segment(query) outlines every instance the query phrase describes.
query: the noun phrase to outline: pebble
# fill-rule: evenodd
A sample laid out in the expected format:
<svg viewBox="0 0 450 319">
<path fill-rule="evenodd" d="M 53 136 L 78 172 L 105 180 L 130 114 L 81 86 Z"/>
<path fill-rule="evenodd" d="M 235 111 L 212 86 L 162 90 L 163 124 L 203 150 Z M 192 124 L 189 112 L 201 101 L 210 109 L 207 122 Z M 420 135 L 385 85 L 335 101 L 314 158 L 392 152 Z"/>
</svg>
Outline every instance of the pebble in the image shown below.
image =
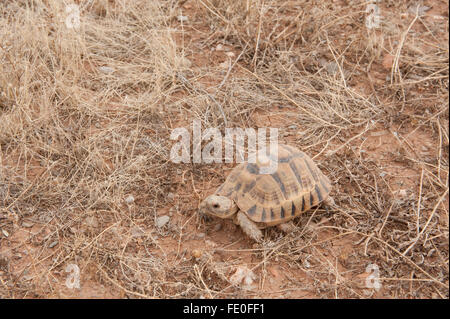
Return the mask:
<svg viewBox="0 0 450 319">
<path fill-rule="evenodd" d="M 310 268 L 311 266 L 311 265 L 308 260 L 304 260 L 304 262 L 303 263 L 305 268 Z"/>
<path fill-rule="evenodd" d="M 178 21 L 181 22 L 186 22 L 188 21 L 188 17 L 186 16 L 181 15 L 177 16 Z"/>
<path fill-rule="evenodd" d="M 423 6 L 419 5 L 413 5 L 408 9 L 409 13 L 415 15 L 417 12 L 418 16 L 423 16 L 425 15 L 427 11 L 431 9 L 432 8 L 424 5 Z"/>
<path fill-rule="evenodd" d="M 195 236 L 199 239 L 203 239 L 205 237 L 205 233 L 199 233 Z"/>
<path fill-rule="evenodd" d="M 197 259 L 201 257 L 202 255 L 202 251 L 198 249 L 193 249 L 191 253 L 193 257 Z"/>
<path fill-rule="evenodd" d="M 26 221 L 22 223 L 22 226 L 26 228 L 30 228 L 35 224 L 31 222 L 26 222 Z"/>
<path fill-rule="evenodd" d="M 206 240 L 205 242 L 207 246 L 212 247 L 217 247 L 217 244 L 214 242 L 210 240 Z"/>
<path fill-rule="evenodd" d="M 228 68 L 230 64 L 228 61 L 226 61 L 221 63 L 220 62 L 219 67 L 224 69 L 228 69 Z"/>
<path fill-rule="evenodd" d="M 401 197 L 406 197 L 407 195 L 407 191 L 404 189 L 402 189 L 398 191 L 398 195 Z"/>
<path fill-rule="evenodd" d="M 48 247 L 51 248 L 55 247 L 58 243 L 57 239 L 56 241 L 54 241 L 51 243 L 50 243 Z"/>
<path fill-rule="evenodd" d="M 291 125 L 287 127 L 290 129 L 296 129 L 297 127 L 297 125 Z"/>
<path fill-rule="evenodd" d="M 125 198 L 125 202 L 129 205 L 133 203 L 134 201 L 135 200 L 133 195 L 129 195 Z"/>
<path fill-rule="evenodd" d="M 102 71 L 100 72 L 107 74 L 112 73 L 116 70 L 110 67 L 105 66 L 101 66 L 100 68 L 99 66 L 99 71 Z"/>
<path fill-rule="evenodd" d="M 144 235 L 144 232 L 140 227 L 136 226 L 131 229 L 131 235 L 134 237 L 140 237 Z"/>
<path fill-rule="evenodd" d="M 216 232 L 217 232 L 221 230 L 222 228 L 222 223 L 219 223 L 215 225 L 213 229 L 215 233 Z"/>
<path fill-rule="evenodd" d="M 161 228 L 163 227 L 169 222 L 170 218 L 169 216 L 165 215 L 161 216 L 156 219 L 156 227 Z"/>
</svg>

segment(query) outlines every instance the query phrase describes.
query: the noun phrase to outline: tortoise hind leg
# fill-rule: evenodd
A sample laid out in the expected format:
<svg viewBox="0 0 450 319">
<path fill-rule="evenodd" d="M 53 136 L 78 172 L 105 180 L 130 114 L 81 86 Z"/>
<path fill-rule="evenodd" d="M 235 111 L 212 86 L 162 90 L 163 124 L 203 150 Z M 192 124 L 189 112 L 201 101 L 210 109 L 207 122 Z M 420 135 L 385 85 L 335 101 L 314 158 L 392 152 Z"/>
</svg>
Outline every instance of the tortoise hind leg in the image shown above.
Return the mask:
<svg viewBox="0 0 450 319">
<path fill-rule="evenodd" d="M 236 219 L 237 223 L 247 235 L 253 239 L 257 242 L 261 242 L 263 237 L 263 234 L 256 224 L 247 217 L 246 214 L 241 211 L 240 210 L 237 214 Z"/>
<path fill-rule="evenodd" d="M 292 232 L 295 231 L 296 227 L 293 223 L 294 222 L 290 221 L 289 222 L 281 224 L 278 224 L 276 227 L 284 233 L 287 234 Z"/>
</svg>

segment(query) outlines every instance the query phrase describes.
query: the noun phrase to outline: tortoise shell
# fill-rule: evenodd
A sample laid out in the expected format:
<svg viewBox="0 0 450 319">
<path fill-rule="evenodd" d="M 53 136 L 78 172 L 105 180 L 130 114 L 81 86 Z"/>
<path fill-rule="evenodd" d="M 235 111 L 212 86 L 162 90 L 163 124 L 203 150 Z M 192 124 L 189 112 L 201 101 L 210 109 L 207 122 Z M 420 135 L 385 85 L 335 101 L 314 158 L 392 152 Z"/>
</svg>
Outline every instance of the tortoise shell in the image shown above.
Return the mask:
<svg viewBox="0 0 450 319">
<path fill-rule="evenodd" d="M 310 157 L 301 151 L 291 146 L 278 144 L 278 166 L 275 173 L 269 174 L 261 174 L 259 169 L 260 163 L 242 163 L 235 167 L 215 193 L 216 195 L 225 196 L 235 201 L 240 210 L 246 213 L 252 221 L 269 226 L 284 223 L 315 206 L 317 206 L 327 198 L 331 190 L 330 180 L 323 174 Z"/>
</svg>

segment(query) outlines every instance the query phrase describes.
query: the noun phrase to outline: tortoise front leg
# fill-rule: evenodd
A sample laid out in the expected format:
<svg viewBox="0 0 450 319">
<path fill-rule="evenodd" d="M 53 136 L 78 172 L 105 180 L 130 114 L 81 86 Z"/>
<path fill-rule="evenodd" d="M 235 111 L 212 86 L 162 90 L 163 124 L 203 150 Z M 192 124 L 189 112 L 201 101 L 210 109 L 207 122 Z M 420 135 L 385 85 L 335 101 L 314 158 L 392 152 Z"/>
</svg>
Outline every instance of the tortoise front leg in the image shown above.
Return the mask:
<svg viewBox="0 0 450 319">
<path fill-rule="evenodd" d="M 241 211 L 240 210 L 237 214 L 236 219 L 237 223 L 247 235 L 257 242 L 261 242 L 263 237 L 263 234 L 256 224 L 247 217 L 246 214 Z"/>
</svg>

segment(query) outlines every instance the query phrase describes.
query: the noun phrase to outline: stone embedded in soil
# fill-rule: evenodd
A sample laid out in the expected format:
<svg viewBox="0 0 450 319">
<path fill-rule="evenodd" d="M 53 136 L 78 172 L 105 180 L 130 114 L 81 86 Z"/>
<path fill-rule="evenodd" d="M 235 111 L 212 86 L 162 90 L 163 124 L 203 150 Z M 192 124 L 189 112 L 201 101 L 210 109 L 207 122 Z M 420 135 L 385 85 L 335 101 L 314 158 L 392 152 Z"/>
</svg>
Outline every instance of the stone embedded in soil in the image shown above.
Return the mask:
<svg viewBox="0 0 450 319">
<path fill-rule="evenodd" d="M 188 17 L 186 16 L 181 15 L 177 16 L 178 21 L 181 22 L 186 22 L 188 21 Z"/>
<path fill-rule="evenodd" d="M 217 223 L 214 227 L 213 229 L 215 233 L 216 232 L 217 232 L 221 230 L 222 228 L 222 223 Z"/>
<path fill-rule="evenodd" d="M 137 237 L 144 236 L 145 234 L 144 232 L 140 227 L 136 226 L 131 229 L 131 234 L 133 237 Z"/>
<path fill-rule="evenodd" d="M 223 69 L 227 69 L 230 65 L 229 61 L 225 61 L 221 63 L 220 62 L 219 67 Z"/>
<path fill-rule="evenodd" d="M 134 201 L 135 200 L 133 195 L 128 195 L 125 200 L 125 202 L 129 205 L 133 203 Z"/>
<path fill-rule="evenodd" d="M 99 66 L 99 70 L 103 73 L 107 74 L 112 73 L 116 70 L 110 67 L 105 66 L 101 66 L 100 68 Z"/>
<path fill-rule="evenodd" d="M 402 189 L 398 191 L 398 196 L 402 197 L 406 197 L 407 195 L 407 191 L 404 189 Z"/>
<path fill-rule="evenodd" d="M 58 243 L 57 239 L 56 241 L 54 241 L 51 243 L 50 243 L 48 247 L 51 248 L 55 247 Z"/>
<path fill-rule="evenodd" d="M 22 223 L 22 226 L 26 228 L 30 228 L 35 224 L 31 222 L 26 222 L 26 221 Z"/>
<path fill-rule="evenodd" d="M 214 242 L 210 240 L 206 240 L 205 242 L 207 246 L 212 247 L 217 247 L 217 244 Z"/>
<path fill-rule="evenodd" d="M 199 239 L 203 239 L 205 237 L 205 233 L 199 233 L 195 235 L 197 236 L 196 237 Z"/>
<path fill-rule="evenodd" d="M 156 219 L 156 224 L 155 222 L 156 227 L 161 228 L 163 227 L 169 222 L 170 218 L 170 217 L 166 215 L 162 215 L 164 216 L 161 216 Z"/>
<path fill-rule="evenodd" d="M 418 16 L 423 16 L 425 15 L 427 11 L 431 9 L 431 7 L 424 5 L 416 4 L 414 5 L 413 5 L 408 8 L 408 12 L 414 15 L 418 14 Z"/>
<path fill-rule="evenodd" d="M 191 253 L 194 258 L 200 258 L 202 255 L 202 251 L 198 249 L 193 249 Z"/>
</svg>

